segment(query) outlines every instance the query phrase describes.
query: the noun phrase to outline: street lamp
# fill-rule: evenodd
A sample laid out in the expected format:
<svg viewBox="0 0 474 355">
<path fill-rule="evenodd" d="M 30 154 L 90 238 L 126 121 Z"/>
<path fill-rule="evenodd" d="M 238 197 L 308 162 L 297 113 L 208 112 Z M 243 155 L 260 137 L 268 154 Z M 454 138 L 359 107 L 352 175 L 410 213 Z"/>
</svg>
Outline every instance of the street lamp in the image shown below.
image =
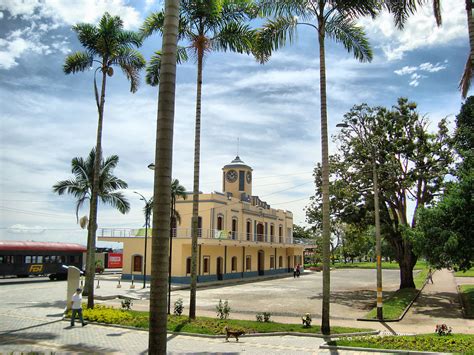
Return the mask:
<svg viewBox="0 0 474 355">
<path fill-rule="evenodd" d="M 376 152 L 375 145 L 371 142 L 364 140 L 360 132 L 352 127 L 354 131 L 359 137 L 362 142 L 370 143 L 372 152 L 372 166 L 373 182 L 374 204 L 375 223 L 376 241 L 376 256 L 377 260 L 376 265 L 377 273 L 376 271 L 377 283 L 377 320 L 383 320 L 383 311 L 382 288 L 382 277 L 381 254 L 381 239 L 380 226 L 379 203 L 379 197 L 378 180 L 376 164 Z M 350 126 L 346 123 L 340 123 L 335 126 L 341 128 L 349 128 Z"/>
<path fill-rule="evenodd" d="M 150 222 L 151 206 L 153 199 L 153 198 L 148 199 L 148 200 L 141 194 L 135 191 L 134 192 L 134 193 L 140 196 L 140 200 L 144 201 L 145 203 L 145 236 L 144 257 L 143 279 L 143 288 L 146 288 L 146 276 L 147 256 L 147 238 L 149 222 Z"/>
<path fill-rule="evenodd" d="M 172 246 L 173 230 L 171 225 L 170 227 L 170 233 L 169 256 L 169 260 L 168 281 L 168 296 L 167 313 L 170 314 L 171 291 L 171 282 L 172 262 Z M 154 163 L 150 163 L 147 167 L 151 170 L 155 170 L 155 165 Z"/>
</svg>

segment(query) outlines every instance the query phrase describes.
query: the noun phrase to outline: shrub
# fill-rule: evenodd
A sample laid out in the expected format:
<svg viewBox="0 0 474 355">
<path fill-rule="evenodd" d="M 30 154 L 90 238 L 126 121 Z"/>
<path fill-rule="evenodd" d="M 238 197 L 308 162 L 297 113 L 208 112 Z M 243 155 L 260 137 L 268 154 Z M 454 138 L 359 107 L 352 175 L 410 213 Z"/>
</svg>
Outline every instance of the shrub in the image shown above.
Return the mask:
<svg viewBox="0 0 474 355">
<path fill-rule="evenodd" d="M 178 316 L 180 316 L 183 312 L 184 308 L 183 304 L 183 300 L 184 299 L 180 298 L 174 303 L 174 314 Z"/>
<path fill-rule="evenodd" d="M 312 326 L 311 325 L 312 319 L 310 314 L 308 313 L 306 313 L 302 318 L 302 320 L 303 326 L 308 328 Z"/>
<path fill-rule="evenodd" d="M 263 322 L 263 314 L 259 313 L 257 313 L 256 316 L 256 321 L 259 322 Z"/>
<path fill-rule="evenodd" d="M 133 304 L 131 298 L 125 297 L 121 302 L 121 306 L 122 310 L 130 310 Z"/>
<path fill-rule="evenodd" d="M 451 335 L 452 331 L 452 328 L 447 326 L 446 324 L 438 324 L 440 325 L 436 325 L 435 333 L 436 333 L 440 336 L 442 336 Z"/>
<path fill-rule="evenodd" d="M 218 304 L 216 307 L 217 315 L 221 320 L 223 319 L 227 319 L 231 310 L 231 309 L 228 304 L 228 301 L 222 302 L 222 300 L 220 299 Z"/>
<path fill-rule="evenodd" d="M 270 312 L 263 312 L 263 321 L 266 322 L 270 322 L 271 314 Z"/>
</svg>

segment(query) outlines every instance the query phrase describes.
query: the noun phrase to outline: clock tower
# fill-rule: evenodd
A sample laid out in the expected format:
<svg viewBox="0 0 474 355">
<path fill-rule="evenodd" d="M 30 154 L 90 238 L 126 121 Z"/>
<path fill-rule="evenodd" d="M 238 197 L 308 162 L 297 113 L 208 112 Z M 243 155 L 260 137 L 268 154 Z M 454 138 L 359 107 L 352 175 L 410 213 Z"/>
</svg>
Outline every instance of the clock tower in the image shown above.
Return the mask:
<svg viewBox="0 0 474 355">
<path fill-rule="evenodd" d="M 249 196 L 252 196 L 252 173 L 253 169 L 242 161 L 239 156 L 237 156 L 231 163 L 224 166 L 222 170 L 223 170 L 223 192 L 225 193 L 229 192 L 232 193 L 233 197 L 240 198 L 242 193 L 244 193 Z"/>
</svg>

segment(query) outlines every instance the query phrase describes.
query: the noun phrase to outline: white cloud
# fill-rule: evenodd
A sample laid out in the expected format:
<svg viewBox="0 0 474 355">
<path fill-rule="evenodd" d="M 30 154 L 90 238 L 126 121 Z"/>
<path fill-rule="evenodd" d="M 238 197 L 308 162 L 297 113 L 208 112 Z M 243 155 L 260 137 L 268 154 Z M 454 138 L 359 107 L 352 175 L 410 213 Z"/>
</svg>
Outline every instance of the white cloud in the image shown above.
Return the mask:
<svg viewBox="0 0 474 355">
<path fill-rule="evenodd" d="M 40 234 L 44 232 L 46 228 L 39 226 L 29 227 L 25 225 L 21 224 L 16 224 L 14 225 L 13 225 L 8 228 L 8 232 L 14 233 L 17 234 Z"/>
<path fill-rule="evenodd" d="M 418 72 L 435 73 L 446 69 L 448 61 L 446 59 L 443 64 L 439 63 L 433 64 L 429 62 L 422 63 L 418 66 L 406 66 L 400 69 L 394 71 L 394 73 L 400 76 L 410 75 L 410 79 L 409 84 L 410 86 L 417 87 L 420 83 L 420 79 L 429 77 L 425 75 L 418 74 Z"/>
<path fill-rule="evenodd" d="M 419 11 L 409 18 L 403 31 L 398 30 L 394 25 L 393 16 L 385 11 L 374 20 L 369 18 L 365 18 L 360 21 L 363 26 L 370 37 L 374 45 L 378 45 L 383 51 L 388 60 L 399 60 L 403 58 L 406 53 L 417 49 L 450 44 L 454 41 L 468 37 L 467 20 L 464 0 L 451 0 L 442 2 L 443 25 L 437 28 L 431 6 L 427 5 L 418 10 Z"/>
<path fill-rule="evenodd" d="M 0 19 L 3 19 L 4 15 L 3 12 L 0 11 Z"/>
</svg>

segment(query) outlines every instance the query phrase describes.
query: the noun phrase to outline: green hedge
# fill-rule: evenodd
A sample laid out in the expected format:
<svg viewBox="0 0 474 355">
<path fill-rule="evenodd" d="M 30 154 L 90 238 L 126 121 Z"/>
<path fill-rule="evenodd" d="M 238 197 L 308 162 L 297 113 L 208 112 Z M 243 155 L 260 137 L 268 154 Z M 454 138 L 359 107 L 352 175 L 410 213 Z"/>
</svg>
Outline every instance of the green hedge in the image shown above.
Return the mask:
<svg viewBox="0 0 474 355">
<path fill-rule="evenodd" d="M 362 337 L 346 338 L 328 342 L 328 345 L 346 346 L 357 347 L 383 349 L 390 349 L 420 351 L 445 352 L 453 352 L 465 354 L 472 354 L 474 347 L 474 335 L 461 334 L 457 334 L 445 336 L 440 336 L 436 334 L 425 334 L 427 335 L 405 336 Z"/>
<path fill-rule="evenodd" d="M 474 285 L 460 285 L 459 288 L 461 292 L 461 296 L 463 304 L 464 311 L 467 318 L 474 318 Z"/>
</svg>

